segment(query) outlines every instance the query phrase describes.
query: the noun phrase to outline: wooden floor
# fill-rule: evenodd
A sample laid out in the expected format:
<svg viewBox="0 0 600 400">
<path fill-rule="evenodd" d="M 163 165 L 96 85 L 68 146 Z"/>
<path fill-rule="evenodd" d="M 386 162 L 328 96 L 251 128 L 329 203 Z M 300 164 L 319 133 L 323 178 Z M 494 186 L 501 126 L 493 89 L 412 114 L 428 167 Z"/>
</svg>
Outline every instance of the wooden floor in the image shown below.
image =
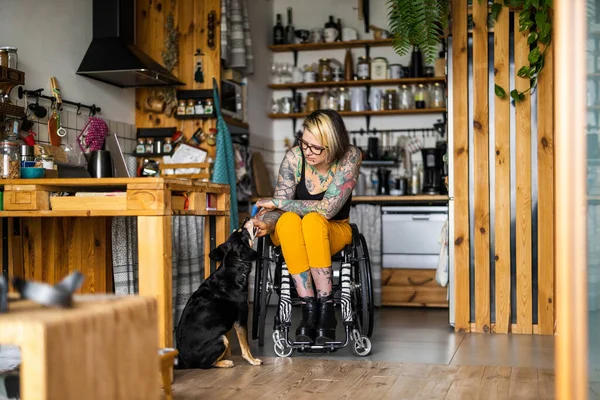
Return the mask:
<svg viewBox="0 0 600 400">
<path fill-rule="evenodd" d="M 234 356 L 235 367 L 230 369 L 192 370 L 176 371 L 173 389 L 176 400 L 185 399 L 329 399 L 490 399 L 554 399 L 554 370 L 530 368 L 440 365 L 350 360 L 335 360 L 316 358 L 264 358 L 264 366 L 252 367 L 239 356 Z"/>
</svg>

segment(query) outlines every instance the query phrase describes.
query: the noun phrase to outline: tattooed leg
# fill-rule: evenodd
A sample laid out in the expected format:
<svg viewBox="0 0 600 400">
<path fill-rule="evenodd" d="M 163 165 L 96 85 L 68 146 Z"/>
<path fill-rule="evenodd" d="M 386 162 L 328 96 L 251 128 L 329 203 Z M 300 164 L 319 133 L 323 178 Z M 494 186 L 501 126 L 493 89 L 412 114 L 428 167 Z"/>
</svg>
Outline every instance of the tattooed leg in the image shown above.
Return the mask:
<svg viewBox="0 0 600 400">
<path fill-rule="evenodd" d="M 303 298 L 307 297 L 311 297 L 311 298 L 315 296 L 313 286 L 313 281 L 311 275 L 310 270 L 297 274 L 292 274 L 292 275 L 299 297 Z"/>
<path fill-rule="evenodd" d="M 327 297 L 333 294 L 332 285 L 333 276 L 331 266 L 326 268 L 311 268 L 312 277 L 315 283 L 318 298 Z M 328 302 L 334 302 L 331 298 Z"/>
</svg>

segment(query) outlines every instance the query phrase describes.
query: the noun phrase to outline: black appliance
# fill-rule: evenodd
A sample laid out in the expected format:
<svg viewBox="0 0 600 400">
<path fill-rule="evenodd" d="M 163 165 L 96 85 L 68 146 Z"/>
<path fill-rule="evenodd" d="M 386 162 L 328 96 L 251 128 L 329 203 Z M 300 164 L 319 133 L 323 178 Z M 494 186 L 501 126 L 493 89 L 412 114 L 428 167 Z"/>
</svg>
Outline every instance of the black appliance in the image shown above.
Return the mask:
<svg viewBox="0 0 600 400">
<path fill-rule="evenodd" d="M 443 151 L 441 147 L 437 147 L 433 148 L 425 148 L 421 150 L 422 155 L 424 172 L 423 177 L 423 187 L 422 192 L 425 194 L 441 194 L 445 187 L 443 183 Z"/>
<path fill-rule="evenodd" d="M 77 74 L 120 87 L 176 86 L 184 84 L 165 68 L 142 51 L 135 44 L 135 0 L 93 0 L 93 37 L 89 47 L 78 69 Z"/>
<path fill-rule="evenodd" d="M 390 189 L 389 182 L 391 171 L 387 169 L 380 167 L 377 171 L 378 184 L 377 191 L 377 195 L 390 195 Z"/>
</svg>

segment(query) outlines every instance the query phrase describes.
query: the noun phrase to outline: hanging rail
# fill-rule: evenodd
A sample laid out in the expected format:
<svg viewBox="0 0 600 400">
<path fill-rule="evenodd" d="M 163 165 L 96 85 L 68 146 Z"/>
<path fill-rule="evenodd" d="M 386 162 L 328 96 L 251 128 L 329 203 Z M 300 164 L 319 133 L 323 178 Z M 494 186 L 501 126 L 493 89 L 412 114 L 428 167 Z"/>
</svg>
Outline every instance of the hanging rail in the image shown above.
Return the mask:
<svg viewBox="0 0 600 400">
<path fill-rule="evenodd" d="M 51 107 L 54 107 L 56 102 L 56 98 L 52 96 L 47 96 L 42 94 L 43 88 L 35 90 L 26 90 L 19 86 L 18 91 L 18 96 L 21 100 L 24 97 L 37 99 L 41 98 L 46 99 L 51 101 Z M 81 115 L 81 108 L 89 109 L 92 116 L 99 112 L 101 112 L 101 108 L 94 104 L 90 105 L 86 105 L 81 103 L 69 101 L 63 98 L 61 103 L 58 108 L 58 111 L 62 111 L 63 107 L 61 107 L 65 104 L 77 107 L 77 115 Z"/>
<path fill-rule="evenodd" d="M 433 128 L 419 128 L 397 129 L 379 129 L 375 128 L 368 130 L 362 128 L 358 130 L 352 130 L 347 133 L 357 135 L 358 134 L 363 135 L 363 134 L 370 135 L 376 135 L 382 133 L 406 133 L 410 136 L 415 136 L 418 132 L 423 136 L 427 136 L 427 137 L 436 135 L 441 136 L 437 130 Z"/>
</svg>

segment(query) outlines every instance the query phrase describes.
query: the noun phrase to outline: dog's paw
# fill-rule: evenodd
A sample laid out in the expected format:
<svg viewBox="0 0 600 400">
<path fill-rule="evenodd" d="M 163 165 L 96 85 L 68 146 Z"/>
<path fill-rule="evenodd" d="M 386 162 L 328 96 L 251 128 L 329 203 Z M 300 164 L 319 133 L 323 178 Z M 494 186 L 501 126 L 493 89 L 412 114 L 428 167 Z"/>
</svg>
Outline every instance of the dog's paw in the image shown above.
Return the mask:
<svg viewBox="0 0 600 400">
<path fill-rule="evenodd" d="M 256 366 L 262 365 L 262 360 L 261 360 L 257 358 L 248 358 L 247 360 L 251 365 Z"/>
<path fill-rule="evenodd" d="M 232 368 L 234 365 L 233 361 L 229 360 L 220 360 L 214 364 L 214 367 L 219 368 Z"/>
</svg>

